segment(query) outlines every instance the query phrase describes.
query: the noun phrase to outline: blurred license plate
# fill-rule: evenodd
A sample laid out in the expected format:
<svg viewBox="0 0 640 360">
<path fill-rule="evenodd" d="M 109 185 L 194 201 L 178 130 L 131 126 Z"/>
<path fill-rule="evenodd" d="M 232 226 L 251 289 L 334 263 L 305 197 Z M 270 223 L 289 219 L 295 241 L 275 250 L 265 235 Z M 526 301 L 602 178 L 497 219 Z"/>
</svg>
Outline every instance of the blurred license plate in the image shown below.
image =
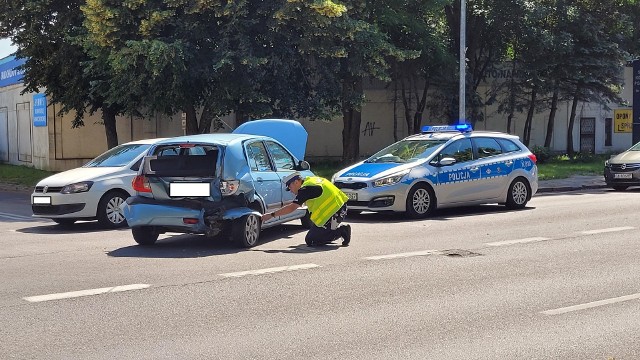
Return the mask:
<svg viewBox="0 0 640 360">
<path fill-rule="evenodd" d="M 49 196 L 34 196 L 33 199 L 33 204 L 44 205 L 51 205 L 51 197 Z"/>
<path fill-rule="evenodd" d="M 169 194 L 170 197 L 210 197 L 210 183 L 170 183 Z"/>
<path fill-rule="evenodd" d="M 614 173 L 614 178 L 617 179 L 630 179 L 632 178 L 632 174 L 628 173 L 616 173 L 615 175 Z"/>
<path fill-rule="evenodd" d="M 357 201 L 358 197 L 358 194 L 356 193 L 350 193 L 349 192 L 345 193 L 347 196 L 349 200 L 352 200 Z"/>
</svg>

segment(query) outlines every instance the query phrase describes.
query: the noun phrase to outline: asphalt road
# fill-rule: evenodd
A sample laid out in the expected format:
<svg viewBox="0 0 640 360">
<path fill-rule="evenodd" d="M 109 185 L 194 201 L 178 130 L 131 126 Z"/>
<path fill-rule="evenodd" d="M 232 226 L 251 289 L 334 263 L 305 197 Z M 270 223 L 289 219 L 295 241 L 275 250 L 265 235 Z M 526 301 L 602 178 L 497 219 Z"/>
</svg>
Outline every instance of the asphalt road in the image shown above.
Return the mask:
<svg viewBox="0 0 640 360">
<path fill-rule="evenodd" d="M 317 249 L 304 247 L 304 230 L 295 223 L 263 232 L 261 245 L 245 251 L 223 242 L 213 242 L 198 236 L 166 235 L 153 247 L 136 247 L 128 230 L 101 231 L 93 222 L 80 223 L 68 231 L 48 221 L 29 219 L 28 195 L 2 193 L 0 201 L 0 359 L 617 359 L 640 359 L 640 260 L 638 256 L 640 190 L 621 193 L 603 190 L 536 196 L 523 211 L 508 211 L 497 205 L 439 211 L 434 218 L 410 222 L 397 215 L 365 214 L 349 219 L 354 231 L 351 247 L 329 246 Z"/>
</svg>

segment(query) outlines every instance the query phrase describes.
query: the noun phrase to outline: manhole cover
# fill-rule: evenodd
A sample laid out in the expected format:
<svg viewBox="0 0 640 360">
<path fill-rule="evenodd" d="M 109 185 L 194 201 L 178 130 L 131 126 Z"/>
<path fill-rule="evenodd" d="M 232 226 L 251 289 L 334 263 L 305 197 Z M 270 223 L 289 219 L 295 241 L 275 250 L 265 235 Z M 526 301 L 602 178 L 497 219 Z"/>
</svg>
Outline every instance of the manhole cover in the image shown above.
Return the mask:
<svg viewBox="0 0 640 360">
<path fill-rule="evenodd" d="M 483 254 L 472 252 L 467 250 L 459 249 L 450 249 L 452 250 L 447 250 L 441 251 L 441 254 L 451 257 L 468 257 L 479 256 Z"/>
</svg>

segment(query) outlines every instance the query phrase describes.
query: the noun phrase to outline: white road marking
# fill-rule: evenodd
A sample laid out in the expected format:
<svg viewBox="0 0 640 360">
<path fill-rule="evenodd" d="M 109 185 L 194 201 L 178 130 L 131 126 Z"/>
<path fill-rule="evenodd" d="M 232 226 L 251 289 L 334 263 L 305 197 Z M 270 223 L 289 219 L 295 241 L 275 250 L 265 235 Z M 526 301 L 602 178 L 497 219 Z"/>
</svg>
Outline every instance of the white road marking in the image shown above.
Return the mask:
<svg viewBox="0 0 640 360">
<path fill-rule="evenodd" d="M 403 258 L 419 256 L 423 256 L 430 255 L 438 253 L 438 251 L 436 250 L 426 250 L 424 251 L 410 252 L 385 255 L 367 257 L 364 259 L 371 260 L 383 260 L 390 259 Z"/>
<path fill-rule="evenodd" d="M 550 310 L 543 311 L 540 313 L 547 315 L 555 315 L 592 308 L 611 304 L 626 301 L 640 299 L 640 293 L 629 295 L 613 298 L 593 302 L 582 304 L 566 307 Z"/>
<path fill-rule="evenodd" d="M 503 246 L 517 244 L 536 242 L 538 242 L 550 240 L 550 238 L 542 237 L 532 237 L 530 238 L 526 238 L 514 240 L 501 241 L 497 242 L 485 243 L 485 245 L 490 246 Z"/>
<path fill-rule="evenodd" d="M 112 287 L 93 289 L 69 292 L 52 294 L 36 296 L 26 297 L 22 299 L 31 302 L 42 302 L 46 301 L 57 300 L 87 296 L 97 295 L 102 294 L 144 289 L 152 286 L 148 284 L 132 284 L 130 285 L 118 286 Z"/>
<path fill-rule="evenodd" d="M 12 220 L 19 220 L 30 221 L 34 221 L 34 218 L 32 217 L 24 216 L 13 214 L 8 213 L 0 212 L 0 218 L 6 218 Z"/>
<path fill-rule="evenodd" d="M 588 235 L 604 233 L 622 231 L 635 229 L 635 227 L 616 227 L 614 228 L 610 228 L 594 230 L 584 231 L 580 233 L 587 235 Z"/>
<path fill-rule="evenodd" d="M 220 276 L 225 277 L 240 277 L 250 275 L 260 275 L 280 272 L 301 270 L 315 268 L 320 267 L 320 265 L 312 264 L 300 264 L 302 265 L 297 265 L 278 267 L 253 270 L 237 272 L 217 274 Z"/>
</svg>

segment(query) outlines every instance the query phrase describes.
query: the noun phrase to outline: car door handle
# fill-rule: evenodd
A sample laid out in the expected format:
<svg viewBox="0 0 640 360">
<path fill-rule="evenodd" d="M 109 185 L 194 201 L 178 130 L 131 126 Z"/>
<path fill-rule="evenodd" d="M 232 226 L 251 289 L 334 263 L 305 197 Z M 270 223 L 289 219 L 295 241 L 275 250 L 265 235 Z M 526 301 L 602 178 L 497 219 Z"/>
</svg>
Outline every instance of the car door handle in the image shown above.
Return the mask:
<svg viewBox="0 0 640 360">
<path fill-rule="evenodd" d="M 470 171 L 475 172 L 479 170 L 479 167 L 475 166 L 477 167 L 473 167 L 469 169 Z"/>
<path fill-rule="evenodd" d="M 263 182 L 263 178 L 259 177 L 255 180 L 257 180 L 257 182 Z"/>
<path fill-rule="evenodd" d="M 513 164 L 513 161 L 509 160 L 510 161 L 506 161 L 505 164 L 505 165 L 510 166 Z"/>
</svg>

